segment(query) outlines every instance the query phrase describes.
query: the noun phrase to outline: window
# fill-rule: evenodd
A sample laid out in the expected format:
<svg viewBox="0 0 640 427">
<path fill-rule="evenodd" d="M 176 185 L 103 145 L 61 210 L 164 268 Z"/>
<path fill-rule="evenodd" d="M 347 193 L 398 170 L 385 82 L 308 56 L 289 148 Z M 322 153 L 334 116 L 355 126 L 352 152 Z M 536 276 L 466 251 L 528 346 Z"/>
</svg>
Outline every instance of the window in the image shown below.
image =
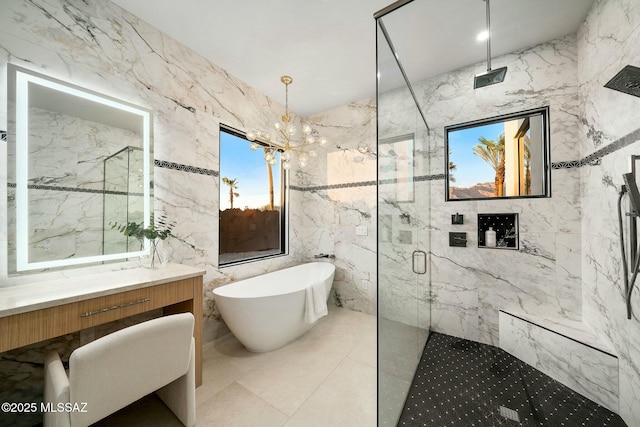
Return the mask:
<svg viewBox="0 0 640 427">
<path fill-rule="evenodd" d="M 271 163 L 266 160 L 267 147 L 247 140 L 244 134 L 233 129 L 220 126 L 220 193 L 219 232 L 219 262 L 220 266 L 268 257 L 286 253 L 286 243 L 285 197 L 284 184 L 286 177 L 280 161 L 280 152 L 275 152 Z"/>
<path fill-rule="evenodd" d="M 550 197 L 549 120 L 549 106 L 536 109 L 445 127 L 445 166 L 447 190 L 445 194 L 447 201 L 516 197 Z"/>
</svg>

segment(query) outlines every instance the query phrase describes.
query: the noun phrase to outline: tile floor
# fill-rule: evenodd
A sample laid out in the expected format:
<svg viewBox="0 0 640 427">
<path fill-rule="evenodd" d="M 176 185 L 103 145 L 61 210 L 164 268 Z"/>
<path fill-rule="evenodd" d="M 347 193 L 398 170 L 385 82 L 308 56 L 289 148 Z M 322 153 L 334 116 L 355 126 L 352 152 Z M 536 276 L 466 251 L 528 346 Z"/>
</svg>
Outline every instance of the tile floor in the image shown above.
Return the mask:
<svg viewBox="0 0 640 427">
<path fill-rule="evenodd" d="M 411 386 L 398 426 L 424 426 L 487 427 L 492 426 L 597 427 L 622 427 L 627 426 L 620 417 L 568 388 L 499 348 L 438 333 L 431 333 Z"/>
<path fill-rule="evenodd" d="M 250 353 L 231 334 L 203 347 L 203 385 L 197 389 L 197 427 L 217 426 L 260 427 L 295 426 L 376 427 L 376 317 L 330 305 L 330 314 L 324 317 L 308 332 L 283 348 L 267 353 Z M 153 395 L 102 421 L 99 426 L 118 425 L 152 427 L 181 425 L 169 410 Z"/>
<path fill-rule="evenodd" d="M 378 394 L 378 427 L 395 427 L 401 413 L 418 364 L 421 358 L 429 331 L 380 317 L 378 323 L 379 342 L 384 344 L 378 347 Z"/>
</svg>

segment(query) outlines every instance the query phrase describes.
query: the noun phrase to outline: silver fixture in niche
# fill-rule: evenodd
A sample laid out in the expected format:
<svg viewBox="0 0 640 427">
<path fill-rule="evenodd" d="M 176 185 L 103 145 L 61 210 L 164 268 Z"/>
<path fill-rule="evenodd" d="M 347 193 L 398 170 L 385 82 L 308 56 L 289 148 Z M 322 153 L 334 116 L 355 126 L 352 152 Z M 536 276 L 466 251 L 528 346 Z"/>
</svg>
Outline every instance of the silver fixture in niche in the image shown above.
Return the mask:
<svg viewBox="0 0 640 427">
<path fill-rule="evenodd" d="M 638 97 L 640 97 L 640 68 L 629 65 L 627 65 L 605 84 L 604 87 Z"/>
<path fill-rule="evenodd" d="M 491 64 L 491 41 L 490 18 L 490 0 L 482 0 L 486 2 L 486 33 L 487 55 L 487 70 L 485 73 L 477 74 L 474 78 L 474 89 L 476 89 L 495 84 L 503 82 L 506 75 L 507 70 L 506 66 L 492 71 Z"/>
</svg>

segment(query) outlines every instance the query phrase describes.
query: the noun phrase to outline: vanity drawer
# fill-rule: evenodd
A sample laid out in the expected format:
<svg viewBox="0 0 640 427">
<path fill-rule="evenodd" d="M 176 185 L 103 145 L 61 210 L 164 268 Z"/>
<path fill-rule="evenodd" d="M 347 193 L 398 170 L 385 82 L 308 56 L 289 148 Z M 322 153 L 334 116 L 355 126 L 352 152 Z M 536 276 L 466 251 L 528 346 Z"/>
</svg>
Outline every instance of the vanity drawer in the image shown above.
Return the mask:
<svg viewBox="0 0 640 427">
<path fill-rule="evenodd" d="M 5 351 L 66 334 L 152 310 L 194 299 L 194 279 L 191 278 L 105 296 L 0 318 L 0 353 Z"/>
<path fill-rule="evenodd" d="M 82 329 L 106 323 L 180 302 L 193 298 L 193 279 L 186 279 L 165 284 L 96 298 L 79 302 L 79 315 Z"/>
<path fill-rule="evenodd" d="M 78 314 L 78 303 L 72 303 L 59 306 L 23 313 L 0 318 L 0 352 L 2 352 L 73 332 L 77 331 L 81 329 L 81 320 Z"/>
</svg>

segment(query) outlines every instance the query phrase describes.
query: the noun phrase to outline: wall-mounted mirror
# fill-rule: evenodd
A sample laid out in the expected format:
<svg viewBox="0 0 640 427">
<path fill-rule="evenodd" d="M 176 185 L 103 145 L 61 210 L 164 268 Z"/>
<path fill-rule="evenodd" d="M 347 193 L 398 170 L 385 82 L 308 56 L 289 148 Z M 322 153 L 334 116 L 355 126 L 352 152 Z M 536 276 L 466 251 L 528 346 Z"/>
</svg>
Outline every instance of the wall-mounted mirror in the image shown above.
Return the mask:
<svg viewBox="0 0 640 427">
<path fill-rule="evenodd" d="M 445 145 L 446 201 L 495 198 L 550 197 L 549 126 L 548 107 L 537 109 L 449 126 L 445 127 Z"/>
<path fill-rule="evenodd" d="M 12 65 L 8 72 L 9 95 L 8 170 L 8 196 L 9 272 L 18 272 L 117 260 L 143 255 L 149 250 L 110 228 L 112 223 L 141 222 L 148 226 L 151 210 L 151 113 L 146 109 Z"/>
</svg>

